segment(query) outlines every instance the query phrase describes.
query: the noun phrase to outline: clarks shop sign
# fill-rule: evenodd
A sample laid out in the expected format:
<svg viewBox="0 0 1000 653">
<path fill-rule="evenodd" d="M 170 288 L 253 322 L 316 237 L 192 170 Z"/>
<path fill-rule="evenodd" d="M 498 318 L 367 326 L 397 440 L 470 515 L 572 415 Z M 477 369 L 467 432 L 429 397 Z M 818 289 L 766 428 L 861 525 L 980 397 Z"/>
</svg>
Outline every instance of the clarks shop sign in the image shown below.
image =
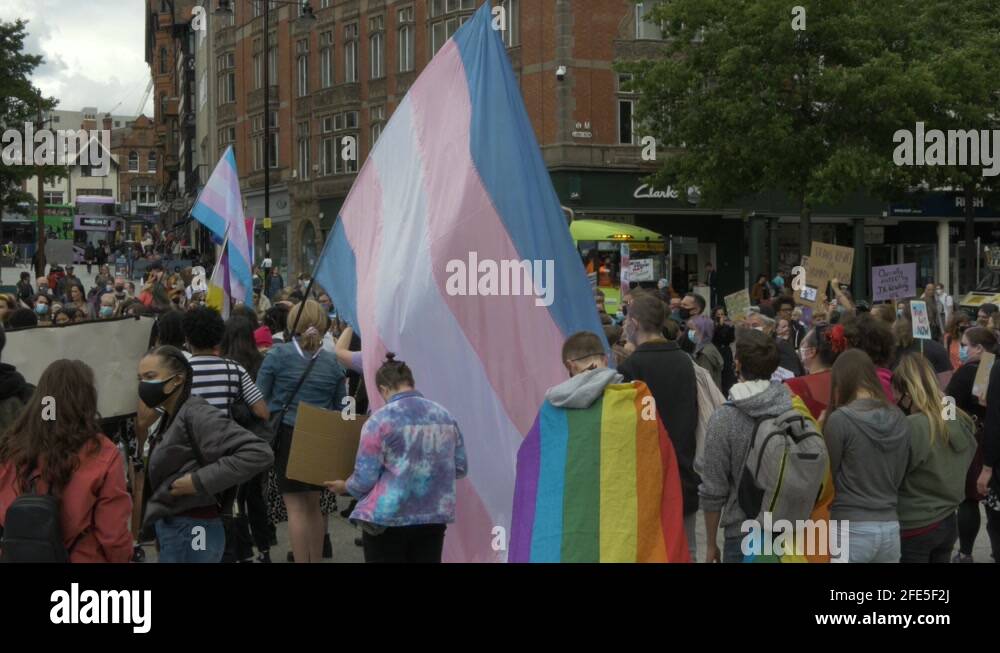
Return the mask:
<svg viewBox="0 0 1000 653">
<path fill-rule="evenodd" d="M 647 184 L 644 184 L 636 188 L 633 195 L 635 199 L 669 199 L 673 200 L 679 198 L 679 192 L 675 189 L 669 186 L 664 190 L 658 190 Z"/>
</svg>

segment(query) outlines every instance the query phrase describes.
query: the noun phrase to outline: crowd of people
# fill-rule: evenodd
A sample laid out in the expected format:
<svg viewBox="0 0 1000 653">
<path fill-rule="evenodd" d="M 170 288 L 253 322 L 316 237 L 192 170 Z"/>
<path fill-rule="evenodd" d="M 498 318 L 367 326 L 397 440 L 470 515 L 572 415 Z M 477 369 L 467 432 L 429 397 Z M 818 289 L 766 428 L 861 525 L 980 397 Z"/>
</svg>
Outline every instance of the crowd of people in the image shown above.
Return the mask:
<svg viewBox="0 0 1000 653">
<path fill-rule="evenodd" d="M 19 497 L 48 492 L 61 498 L 61 538 L 69 561 L 141 561 L 144 545 L 156 541 L 160 562 L 270 561 L 278 522 L 288 521 L 289 560 L 312 563 L 332 556 L 327 516 L 341 509 L 336 496 L 352 498 L 343 514 L 358 527 L 366 561 L 440 562 L 445 529 L 455 519 L 456 483 L 469 469 L 459 425 L 445 407 L 428 400 L 416 389 L 415 372 L 390 353 L 374 377 L 385 405 L 371 414 L 363 430 L 353 475 L 315 486 L 287 476 L 300 402 L 336 411 L 353 402 L 360 413 L 368 412 L 359 338 L 338 317 L 329 295 L 301 275 L 289 286 L 273 266 L 254 270 L 252 306 L 236 304 L 227 319 L 208 305 L 191 268 L 171 274 L 154 259 L 140 285 L 114 275 L 103 265 L 89 291 L 68 265 L 34 281 L 24 272 L 15 295 L 0 295 L 0 319 L 8 330 L 148 314 L 156 318 L 148 353 L 138 362 L 136 416 L 100 422 L 93 371 L 82 361 L 55 360 L 33 388 L 12 366 L 0 364 L 0 528 L 24 529 L 16 517 Z M 743 524 L 759 516 L 760 500 L 746 499 L 747 454 L 758 451 L 761 423 L 781 431 L 796 421 L 796 444 L 815 434 L 823 442 L 816 469 L 795 468 L 801 482 L 781 487 L 781 502 L 805 507 L 804 517 L 848 524 L 849 562 L 971 562 L 985 504 L 986 528 L 995 561 L 1000 549 L 1000 500 L 992 471 L 1000 454 L 1000 368 L 993 368 L 986 392 L 976 378 L 980 360 L 998 350 L 1000 313 L 990 304 L 969 316 L 936 285 L 928 285 L 922 296 L 936 326 L 930 339 L 913 339 L 911 300 L 873 306 L 854 300 L 834 279 L 831 298 L 809 314 L 797 304 L 788 283 L 761 277 L 746 315 L 730 315 L 695 292 L 678 296 L 664 283 L 653 289 L 634 287 L 623 295 L 621 314 L 608 315 L 599 289 L 593 297 L 605 333 L 571 335 L 561 354 L 569 379 L 546 393 L 544 411 L 584 411 L 628 388 L 651 395 L 663 433 L 659 497 L 672 516 L 655 527 L 664 540 L 648 559 L 739 562 L 747 560 Z M 592 442 L 606 426 L 569 416 L 574 436 Z M 698 512 L 703 513 L 708 545 L 698 551 Z M 52 397 L 60 410 L 46 419 L 42 397 Z M 829 553 L 809 553 L 809 560 L 830 560 Z M 582 528 L 569 537 L 593 537 Z"/>
<path fill-rule="evenodd" d="M 849 524 L 850 562 L 973 562 L 973 545 L 982 527 L 980 505 L 984 506 L 993 561 L 1000 559 L 1000 487 L 992 472 L 1000 456 L 1000 368 L 992 368 L 988 390 L 973 386 L 981 357 L 995 353 L 1000 336 L 1000 311 L 988 303 L 972 316 L 959 307 L 940 284 L 931 284 L 910 300 L 872 305 L 854 301 L 849 291 L 833 280 L 830 301 L 820 303 L 811 315 L 798 304 L 785 278 L 760 276 L 751 293 L 752 304 L 746 315 L 729 316 L 724 305 L 711 309 L 701 294 L 675 294 L 662 282 L 657 289 L 634 288 L 624 296 L 621 315 L 607 315 L 601 291 L 594 293 L 611 356 L 625 381 L 640 380 L 649 386 L 675 451 L 684 501 L 685 529 L 693 559 L 695 514 L 700 508 L 709 537 L 703 560 L 743 561 L 741 525 L 758 515 L 746 513 L 739 484 L 760 421 L 795 409 L 822 434 L 829 459 L 829 474 L 809 516 Z M 932 339 L 913 338 L 911 301 L 925 301 L 932 328 Z M 721 552 L 715 541 L 719 529 L 724 543 Z"/>
<path fill-rule="evenodd" d="M 126 419 L 98 420 L 95 375 L 85 362 L 60 360 L 49 365 L 34 388 L 10 365 L 0 365 L 0 529 L 18 542 L 33 541 L 18 517 L 18 498 L 34 492 L 61 497 L 61 538 L 69 562 L 145 560 L 144 544 L 156 542 L 159 562 L 270 561 L 278 522 L 288 521 L 289 561 L 314 562 L 333 556 L 326 517 L 339 509 L 336 492 L 353 498 L 341 515 L 352 518 L 361 531 L 356 541 L 371 561 L 440 561 L 445 525 L 454 519 L 455 483 L 464 473 L 464 451 L 458 426 L 445 409 L 423 398 L 407 365 L 390 355 L 375 377 L 387 406 L 374 414 L 363 436 L 356 475 L 317 487 L 286 476 L 299 402 L 340 412 L 348 395 L 362 416 L 368 409 L 361 368 L 360 341 L 336 316 L 329 296 L 302 275 L 288 287 L 277 268 L 254 269 L 253 306 L 236 304 L 227 319 L 209 306 L 191 268 L 170 275 L 154 254 L 143 283 L 136 285 L 102 267 L 88 291 L 70 266 L 55 266 L 32 284 L 29 273 L 22 273 L 16 295 L 0 295 L 0 318 L 5 329 L 25 329 L 128 316 L 155 316 L 148 354 L 138 361 L 136 415 Z M 376 497 L 416 484 L 432 485 L 431 491 L 387 506 Z M 0 559 L 33 559 L 25 545 L 0 545 Z M 51 397 L 58 408 L 50 422 L 42 418 L 42 397 Z M 434 439 L 435 448 L 421 447 L 419 433 Z M 398 467 L 408 457 L 414 465 L 408 470 Z"/>
</svg>

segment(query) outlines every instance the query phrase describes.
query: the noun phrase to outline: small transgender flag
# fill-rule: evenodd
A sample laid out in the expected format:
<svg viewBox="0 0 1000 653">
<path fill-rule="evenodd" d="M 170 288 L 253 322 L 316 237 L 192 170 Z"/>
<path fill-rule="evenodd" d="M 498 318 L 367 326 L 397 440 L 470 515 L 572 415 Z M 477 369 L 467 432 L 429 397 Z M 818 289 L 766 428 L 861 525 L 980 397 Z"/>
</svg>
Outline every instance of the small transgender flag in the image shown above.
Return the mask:
<svg viewBox="0 0 1000 653">
<path fill-rule="evenodd" d="M 469 476 L 457 482 L 456 523 L 448 528 L 444 551 L 445 561 L 505 561 L 508 546 L 518 447 L 531 429 L 547 389 L 568 378 L 560 358 L 564 338 L 582 329 L 603 335 L 591 289 L 546 168 L 500 33 L 492 29 L 491 3 L 486 3 L 439 51 L 402 100 L 358 175 L 315 268 L 314 279 L 330 293 L 339 314 L 357 329 L 362 339 L 364 372 L 373 410 L 385 403 L 376 392 L 375 373 L 389 350 L 413 369 L 418 390 L 453 413 L 463 433 L 468 459 Z"/>
<path fill-rule="evenodd" d="M 217 243 L 226 243 L 224 258 L 220 259 L 220 264 L 226 267 L 224 271 L 228 277 L 227 293 L 235 300 L 253 305 L 252 290 L 252 261 L 234 152 L 231 146 L 225 151 L 191 211 L 192 216 L 209 229 Z"/>
</svg>

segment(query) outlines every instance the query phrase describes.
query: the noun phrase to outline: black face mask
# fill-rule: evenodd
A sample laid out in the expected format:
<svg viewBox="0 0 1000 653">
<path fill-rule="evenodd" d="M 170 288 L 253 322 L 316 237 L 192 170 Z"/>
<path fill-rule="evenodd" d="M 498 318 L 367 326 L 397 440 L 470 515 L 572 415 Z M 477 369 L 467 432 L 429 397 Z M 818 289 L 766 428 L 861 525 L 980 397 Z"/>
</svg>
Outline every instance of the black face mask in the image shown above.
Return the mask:
<svg viewBox="0 0 1000 653">
<path fill-rule="evenodd" d="M 678 310 L 678 314 L 681 319 L 686 321 L 690 318 L 691 314 L 691 310 L 682 307 Z"/>
<path fill-rule="evenodd" d="M 141 400 L 150 408 L 156 408 L 166 401 L 173 392 L 169 393 L 165 392 L 164 387 L 168 381 L 177 375 L 172 376 L 162 380 L 140 381 L 138 393 Z"/>
</svg>

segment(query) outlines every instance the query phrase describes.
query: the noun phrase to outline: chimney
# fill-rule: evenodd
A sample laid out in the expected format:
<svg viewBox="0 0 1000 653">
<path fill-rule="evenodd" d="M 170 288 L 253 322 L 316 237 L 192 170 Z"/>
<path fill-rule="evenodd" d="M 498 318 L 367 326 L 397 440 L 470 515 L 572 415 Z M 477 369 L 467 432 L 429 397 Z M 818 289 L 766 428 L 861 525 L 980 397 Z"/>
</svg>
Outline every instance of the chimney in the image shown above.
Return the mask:
<svg viewBox="0 0 1000 653">
<path fill-rule="evenodd" d="M 104 115 L 103 122 L 103 129 L 108 131 L 112 131 L 112 123 L 113 125 L 112 117 L 110 113 Z"/>
<path fill-rule="evenodd" d="M 88 131 L 97 130 L 97 118 L 96 120 L 97 109 L 92 107 L 86 107 L 82 109 L 83 117 L 81 128 Z"/>
</svg>

